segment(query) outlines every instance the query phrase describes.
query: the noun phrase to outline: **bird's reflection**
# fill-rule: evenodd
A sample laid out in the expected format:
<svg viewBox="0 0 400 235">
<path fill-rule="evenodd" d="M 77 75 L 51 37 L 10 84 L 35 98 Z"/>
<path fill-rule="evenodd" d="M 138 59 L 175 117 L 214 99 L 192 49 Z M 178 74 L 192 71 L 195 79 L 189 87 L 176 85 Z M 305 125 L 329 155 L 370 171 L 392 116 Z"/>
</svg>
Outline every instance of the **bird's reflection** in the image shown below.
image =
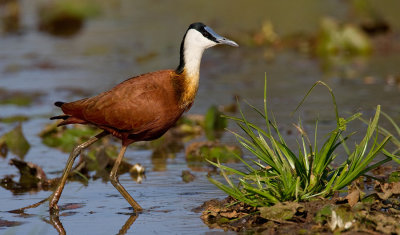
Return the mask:
<svg viewBox="0 0 400 235">
<path fill-rule="evenodd" d="M 118 233 L 118 235 L 122 235 L 127 233 L 127 232 L 130 228 L 133 223 L 135 222 L 138 217 L 138 214 L 136 213 L 132 214 L 131 214 L 125 223 L 121 228 Z"/>
<path fill-rule="evenodd" d="M 50 220 L 43 219 L 45 220 L 44 221 L 51 224 L 57 231 L 60 235 L 65 235 L 66 233 L 66 232 L 62 224 L 58 215 L 50 215 Z M 129 230 L 132 225 L 136 220 L 138 218 L 138 214 L 136 213 L 132 213 L 134 214 L 130 214 L 128 218 L 121 228 L 119 230 L 117 234 L 120 235 L 126 234 Z"/>
<path fill-rule="evenodd" d="M 60 220 L 59 221 L 59 217 L 58 215 L 54 215 L 50 214 L 50 221 L 49 221 L 57 231 L 60 235 L 65 235 L 66 233 L 66 232 Z"/>
</svg>

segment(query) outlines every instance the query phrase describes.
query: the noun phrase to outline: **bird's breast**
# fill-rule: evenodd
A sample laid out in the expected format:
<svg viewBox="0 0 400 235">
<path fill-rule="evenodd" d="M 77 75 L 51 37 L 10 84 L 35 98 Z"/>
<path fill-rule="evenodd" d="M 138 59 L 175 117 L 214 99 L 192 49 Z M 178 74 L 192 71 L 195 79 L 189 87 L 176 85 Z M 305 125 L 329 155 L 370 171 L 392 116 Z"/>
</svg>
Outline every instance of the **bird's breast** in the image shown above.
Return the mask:
<svg viewBox="0 0 400 235">
<path fill-rule="evenodd" d="M 192 74 L 188 75 L 185 70 L 180 74 L 173 74 L 172 76 L 172 80 L 173 88 L 175 92 L 175 96 L 177 100 L 179 107 L 185 111 L 189 109 L 194 101 L 196 95 L 198 90 L 199 80 L 199 74 Z"/>
</svg>

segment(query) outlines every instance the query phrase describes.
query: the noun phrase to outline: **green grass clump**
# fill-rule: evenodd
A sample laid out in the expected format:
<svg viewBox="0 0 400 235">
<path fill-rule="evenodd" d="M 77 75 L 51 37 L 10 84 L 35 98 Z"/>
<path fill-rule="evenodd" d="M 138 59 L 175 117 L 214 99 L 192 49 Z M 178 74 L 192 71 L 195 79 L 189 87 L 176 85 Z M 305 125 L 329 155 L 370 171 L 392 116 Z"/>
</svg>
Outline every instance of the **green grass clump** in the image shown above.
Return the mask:
<svg viewBox="0 0 400 235">
<path fill-rule="evenodd" d="M 237 170 L 219 163 L 209 162 L 219 168 L 228 185 L 222 183 L 212 178 L 209 180 L 229 195 L 252 206 L 266 206 L 285 201 L 304 201 L 319 197 L 331 197 L 336 191 L 341 190 L 350 184 L 360 176 L 373 169 L 397 157 L 386 151 L 384 159 L 372 164 L 371 163 L 378 154 L 383 151 L 384 147 L 391 137 L 387 136 L 378 141 L 378 122 L 381 111 L 378 105 L 373 119 L 368 122 L 368 126 L 364 137 L 350 152 L 345 143 L 353 133 L 344 136 L 347 124 L 362 115 L 357 113 L 346 118 L 339 117 L 335 98 L 331 89 L 324 82 L 318 82 L 309 90 L 299 107 L 317 84 L 322 84 L 328 88 L 334 104 L 337 124 L 335 129 L 328 134 L 321 143 L 317 141 L 317 121 L 315 126 L 314 141 L 312 144 L 300 123 L 296 126 L 302 136 L 298 142 L 298 148 L 294 150 L 289 148 L 279 131 L 276 121 L 270 119 L 267 107 L 267 83 L 265 79 L 264 98 L 264 110 L 261 111 L 250 105 L 265 121 L 265 129 L 247 120 L 241 110 L 241 118 L 231 117 L 244 132 L 244 135 L 233 132 L 240 144 L 255 156 L 258 160 L 245 160 L 238 156 L 239 160 L 247 167 L 247 172 Z M 345 148 L 348 156 L 346 160 L 337 167 L 330 165 L 336 157 L 336 149 L 342 144 Z"/>
<path fill-rule="evenodd" d="M 382 114 L 387 120 L 391 124 L 393 132 L 389 131 L 388 129 L 384 128 L 381 126 L 378 127 L 378 132 L 384 136 L 391 136 L 390 142 L 391 141 L 394 147 L 394 149 L 390 154 L 387 150 L 383 150 L 384 155 L 394 155 L 400 153 L 400 126 L 396 124 L 396 123 L 389 115 L 384 112 L 382 112 Z M 395 158 L 394 156 L 393 160 L 399 164 L 400 164 L 400 158 Z M 360 118 L 366 124 L 367 120 Z"/>
</svg>

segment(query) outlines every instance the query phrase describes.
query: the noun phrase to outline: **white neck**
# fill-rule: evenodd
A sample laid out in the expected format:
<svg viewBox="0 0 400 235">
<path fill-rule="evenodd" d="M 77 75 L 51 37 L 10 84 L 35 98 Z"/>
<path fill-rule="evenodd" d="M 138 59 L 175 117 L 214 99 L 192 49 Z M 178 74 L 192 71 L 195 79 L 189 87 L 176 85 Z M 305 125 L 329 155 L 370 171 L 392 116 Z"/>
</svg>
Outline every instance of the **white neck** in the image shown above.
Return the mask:
<svg viewBox="0 0 400 235">
<path fill-rule="evenodd" d="M 194 29 L 190 29 L 187 33 L 185 38 L 183 52 L 185 66 L 184 69 L 188 76 L 194 79 L 198 80 L 199 76 L 200 64 L 201 60 L 204 50 L 218 44 L 204 37 L 201 33 Z"/>
</svg>

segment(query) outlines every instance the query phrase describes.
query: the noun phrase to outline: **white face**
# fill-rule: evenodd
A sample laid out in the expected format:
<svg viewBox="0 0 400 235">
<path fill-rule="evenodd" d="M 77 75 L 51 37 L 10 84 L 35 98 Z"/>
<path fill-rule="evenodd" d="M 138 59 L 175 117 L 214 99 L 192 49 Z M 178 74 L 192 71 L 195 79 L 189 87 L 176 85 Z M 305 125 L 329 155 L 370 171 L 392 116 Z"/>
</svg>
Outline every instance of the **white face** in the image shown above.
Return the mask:
<svg viewBox="0 0 400 235">
<path fill-rule="evenodd" d="M 213 46 L 217 45 L 217 43 L 205 37 L 198 31 L 194 29 L 190 29 L 187 33 L 186 35 L 185 42 L 185 49 L 189 49 L 190 50 L 193 48 L 200 49 L 204 50 Z"/>
</svg>

